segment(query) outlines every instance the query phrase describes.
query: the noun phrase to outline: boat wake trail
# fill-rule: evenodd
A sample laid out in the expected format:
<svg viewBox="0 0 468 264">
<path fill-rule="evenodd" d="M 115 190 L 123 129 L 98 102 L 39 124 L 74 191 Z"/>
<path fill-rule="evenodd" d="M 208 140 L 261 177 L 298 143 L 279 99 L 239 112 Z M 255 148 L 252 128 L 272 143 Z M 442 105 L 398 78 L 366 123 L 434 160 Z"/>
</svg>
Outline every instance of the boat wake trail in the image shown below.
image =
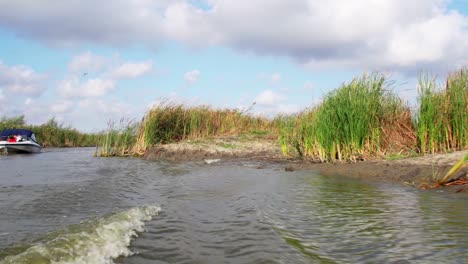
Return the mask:
<svg viewBox="0 0 468 264">
<path fill-rule="evenodd" d="M 128 248 L 132 239 L 137 236 L 138 232 L 143 232 L 144 221 L 150 220 L 162 210 L 158 205 L 147 205 L 149 206 L 135 207 L 128 210 L 112 214 L 75 225 L 70 226 L 63 230 L 52 232 L 31 245 L 27 247 L 21 245 L 22 250 L 6 257 L 0 263 L 1 264 L 14 263 L 113 263 L 113 259 L 122 256 L 128 256 L 133 253 Z"/>
</svg>

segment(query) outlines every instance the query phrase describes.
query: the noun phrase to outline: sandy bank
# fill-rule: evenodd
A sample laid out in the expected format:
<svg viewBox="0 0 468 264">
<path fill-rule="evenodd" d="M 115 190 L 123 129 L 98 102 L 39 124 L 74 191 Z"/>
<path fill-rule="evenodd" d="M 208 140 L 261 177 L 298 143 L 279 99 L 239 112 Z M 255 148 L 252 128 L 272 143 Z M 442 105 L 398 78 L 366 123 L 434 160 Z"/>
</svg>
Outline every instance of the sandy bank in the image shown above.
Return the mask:
<svg viewBox="0 0 468 264">
<path fill-rule="evenodd" d="M 192 161 L 208 159 L 241 159 L 241 158 L 273 160 L 288 160 L 282 155 L 280 147 L 275 140 L 267 138 L 248 136 L 243 137 L 233 137 L 211 138 L 200 140 L 189 140 L 181 142 L 154 146 L 146 152 L 143 159 L 152 160 L 156 160 L 160 159 L 174 161 Z"/>
<path fill-rule="evenodd" d="M 258 160 L 267 164 L 268 162 L 283 163 L 286 171 L 303 170 L 315 170 L 324 175 L 339 175 L 374 180 L 396 182 L 403 184 L 418 186 L 424 183 L 432 183 L 435 177 L 442 176 L 459 160 L 468 152 L 462 151 L 445 154 L 439 154 L 391 161 L 387 160 L 375 160 L 352 163 L 319 163 L 295 159 L 283 155 L 280 147 L 274 139 L 257 137 L 223 137 L 188 141 L 152 147 L 143 158 L 150 160 L 191 161 L 213 159 L 229 160 L 238 159 L 245 159 Z M 462 176 L 468 174 L 468 165 L 455 176 Z"/>
</svg>

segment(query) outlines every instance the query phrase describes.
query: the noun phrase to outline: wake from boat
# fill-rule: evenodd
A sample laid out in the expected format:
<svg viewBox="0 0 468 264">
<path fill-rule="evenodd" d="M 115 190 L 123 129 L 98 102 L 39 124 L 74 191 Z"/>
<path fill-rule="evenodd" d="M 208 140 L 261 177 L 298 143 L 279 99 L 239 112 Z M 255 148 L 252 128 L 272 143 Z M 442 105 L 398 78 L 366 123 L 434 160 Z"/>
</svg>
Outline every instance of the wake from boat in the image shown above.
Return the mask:
<svg viewBox="0 0 468 264">
<path fill-rule="evenodd" d="M 128 256 L 132 254 L 129 248 L 131 240 L 143 231 L 144 222 L 150 220 L 162 210 L 158 205 L 149 205 L 147 206 L 137 207 L 124 211 L 116 213 L 68 227 L 68 228 L 48 234 L 44 238 L 28 247 L 23 251 L 16 254 L 8 256 L 1 261 L 0 264 L 14 263 L 16 264 L 25 263 L 65 263 L 69 264 L 76 263 L 103 263 L 107 264 L 114 263 L 114 259 L 120 256 Z"/>
</svg>

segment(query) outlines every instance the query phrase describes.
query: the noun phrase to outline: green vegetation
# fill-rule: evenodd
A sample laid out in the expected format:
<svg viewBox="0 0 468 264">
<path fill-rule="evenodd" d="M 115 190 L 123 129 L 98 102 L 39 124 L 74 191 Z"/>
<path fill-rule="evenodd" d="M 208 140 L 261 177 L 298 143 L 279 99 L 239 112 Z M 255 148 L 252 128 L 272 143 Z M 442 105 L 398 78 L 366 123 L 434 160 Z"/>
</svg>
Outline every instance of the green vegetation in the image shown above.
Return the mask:
<svg viewBox="0 0 468 264">
<path fill-rule="evenodd" d="M 447 77 L 445 89 L 441 89 L 429 74 L 421 74 L 419 81 L 419 95 L 415 112 L 392 91 L 392 83 L 388 81 L 384 75 L 376 73 L 362 76 L 342 85 L 337 89 L 325 95 L 321 104 L 293 115 L 279 115 L 272 120 L 254 116 L 242 111 L 226 109 L 220 110 L 204 106 L 187 107 L 179 104 L 166 104 L 153 108 L 146 114 L 141 123 L 121 126 L 116 130 L 112 125 L 101 141 L 101 156 L 124 155 L 142 155 L 151 145 L 177 142 L 181 140 L 234 135 L 242 138 L 244 134 L 250 137 L 278 138 L 284 154 L 322 161 L 346 160 L 351 161 L 380 157 L 392 159 L 436 152 L 468 149 L 468 69 L 464 68 Z"/>
<path fill-rule="evenodd" d="M 186 107 L 182 105 L 170 104 L 155 107 L 147 113 L 139 129 L 137 144 L 137 150 L 145 149 L 150 146 L 156 144 L 161 144 L 180 141 L 185 139 L 227 135 L 237 135 L 243 133 L 249 133 L 252 131 L 257 131 L 271 129 L 272 125 L 271 121 L 260 117 L 254 117 L 245 113 L 235 110 L 226 109 L 222 110 L 213 109 L 207 106 Z"/>
<path fill-rule="evenodd" d="M 284 154 L 322 161 L 346 160 L 351 161 L 380 157 L 391 159 L 417 155 L 468 149 L 468 68 L 465 67 L 449 75 L 442 87 L 430 74 L 422 73 L 419 78 L 419 93 L 416 111 L 412 111 L 392 90 L 391 84 L 384 75 L 376 73 L 362 76 L 342 85 L 337 89 L 326 94 L 321 104 L 292 115 L 278 115 L 273 120 L 252 115 L 245 111 L 226 109 L 214 109 L 207 106 L 188 107 L 180 104 L 165 104 L 152 108 L 140 122 L 126 122 L 122 120 L 118 124 L 111 122 L 107 131 L 100 134 L 85 134 L 57 123 L 56 119 L 51 119 L 44 124 L 35 126 L 25 124 L 24 116 L 0 119 L 0 130 L 8 128 L 26 128 L 34 131 L 38 139 L 44 146 L 65 147 L 88 146 L 97 146 L 96 156 L 114 156 L 143 155 L 148 148 L 156 144 L 164 144 L 183 140 L 225 136 L 236 136 L 240 139 L 267 138 L 278 138 Z M 223 144 L 224 148 L 235 148 L 235 144 Z"/>
<path fill-rule="evenodd" d="M 419 107 L 415 123 L 415 129 L 417 133 L 419 151 L 424 154 L 445 151 L 459 150 L 468 148 L 468 68 L 464 68 L 459 71 L 449 76 L 446 82 L 445 89 L 437 85 L 436 80 L 428 74 L 422 74 L 419 79 L 419 95 L 418 99 Z"/>
<path fill-rule="evenodd" d="M 407 133 L 409 129 L 405 122 L 411 126 L 409 119 L 409 109 L 389 88 L 389 83 L 382 74 L 372 74 L 357 78 L 326 95 L 323 101 L 319 106 L 305 111 L 295 116 L 282 118 L 280 140 L 284 153 L 296 152 L 300 155 L 324 161 L 343 160 L 356 160 L 387 153 L 396 147 L 394 137 L 402 137 L 401 133 Z M 396 126 L 401 130 L 394 131 Z"/>
<path fill-rule="evenodd" d="M 323 161 L 346 160 L 357 160 L 371 157 L 384 156 L 390 157 L 414 155 L 414 153 L 425 154 L 445 151 L 468 149 L 468 68 L 463 68 L 447 78 L 445 90 L 437 86 L 436 81 L 427 74 L 420 74 L 419 85 L 418 110 L 412 119 L 412 113 L 407 105 L 391 91 L 389 83 L 384 76 L 379 74 L 365 75 L 346 84 L 326 95 L 322 103 L 315 108 L 306 110 L 296 115 L 276 118 L 280 128 L 280 143 L 285 154 L 293 154 Z"/>
<path fill-rule="evenodd" d="M 22 128 L 32 130 L 35 134 L 38 141 L 45 147 L 74 147 L 95 146 L 98 141 L 100 136 L 97 134 L 88 134 L 82 133 L 73 128 L 65 127 L 57 122 L 53 117 L 44 124 L 35 126 L 26 124 L 23 116 L 19 116 L 17 117 L 8 118 L 4 117 L 0 118 L 0 132 L 5 129 Z"/>
<path fill-rule="evenodd" d="M 186 139 L 191 139 L 221 136 L 236 135 L 244 133 L 252 133 L 257 134 L 261 131 L 269 130 L 273 129 L 273 123 L 269 120 L 264 118 L 252 116 L 240 111 L 227 109 L 223 110 L 213 109 L 207 106 L 186 107 L 182 105 L 172 104 L 157 106 L 150 110 L 139 124 L 133 123 L 122 125 L 117 129 L 111 124 L 107 132 L 101 141 L 97 155 L 103 156 L 126 155 L 143 155 L 147 148 L 155 144 L 163 144 L 180 141 Z M 225 145 L 226 148 L 234 148 L 234 145 Z"/>
<path fill-rule="evenodd" d="M 107 131 L 101 135 L 99 144 L 97 145 L 97 149 L 95 155 L 104 157 L 117 156 L 123 156 L 134 155 L 132 149 L 136 142 L 136 134 L 138 126 L 138 123 L 130 121 L 121 120 L 119 124 L 115 124 L 114 122 L 109 122 Z"/>
</svg>

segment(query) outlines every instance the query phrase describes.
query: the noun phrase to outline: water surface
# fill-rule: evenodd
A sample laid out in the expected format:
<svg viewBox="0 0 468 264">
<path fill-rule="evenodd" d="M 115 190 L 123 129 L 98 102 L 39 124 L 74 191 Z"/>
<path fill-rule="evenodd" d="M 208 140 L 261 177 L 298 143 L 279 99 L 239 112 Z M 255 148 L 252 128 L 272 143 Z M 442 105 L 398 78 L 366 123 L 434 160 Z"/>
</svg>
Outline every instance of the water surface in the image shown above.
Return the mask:
<svg viewBox="0 0 468 264">
<path fill-rule="evenodd" d="M 467 196 L 414 189 L 397 185 L 372 183 L 341 177 L 326 177 L 313 172 L 285 172 L 282 166 L 273 164 L 257 169 L 257 162 L 221 162 L 208 165 L 202 162 L 176 163 L 119 158 L 92 158 L 93 149 L 47 149 L 42 154 L 0 156 L 0 263 L 112 263 L 405 263 L 464 263 L 468 257 L 468 215 Z"/>
</svg>

